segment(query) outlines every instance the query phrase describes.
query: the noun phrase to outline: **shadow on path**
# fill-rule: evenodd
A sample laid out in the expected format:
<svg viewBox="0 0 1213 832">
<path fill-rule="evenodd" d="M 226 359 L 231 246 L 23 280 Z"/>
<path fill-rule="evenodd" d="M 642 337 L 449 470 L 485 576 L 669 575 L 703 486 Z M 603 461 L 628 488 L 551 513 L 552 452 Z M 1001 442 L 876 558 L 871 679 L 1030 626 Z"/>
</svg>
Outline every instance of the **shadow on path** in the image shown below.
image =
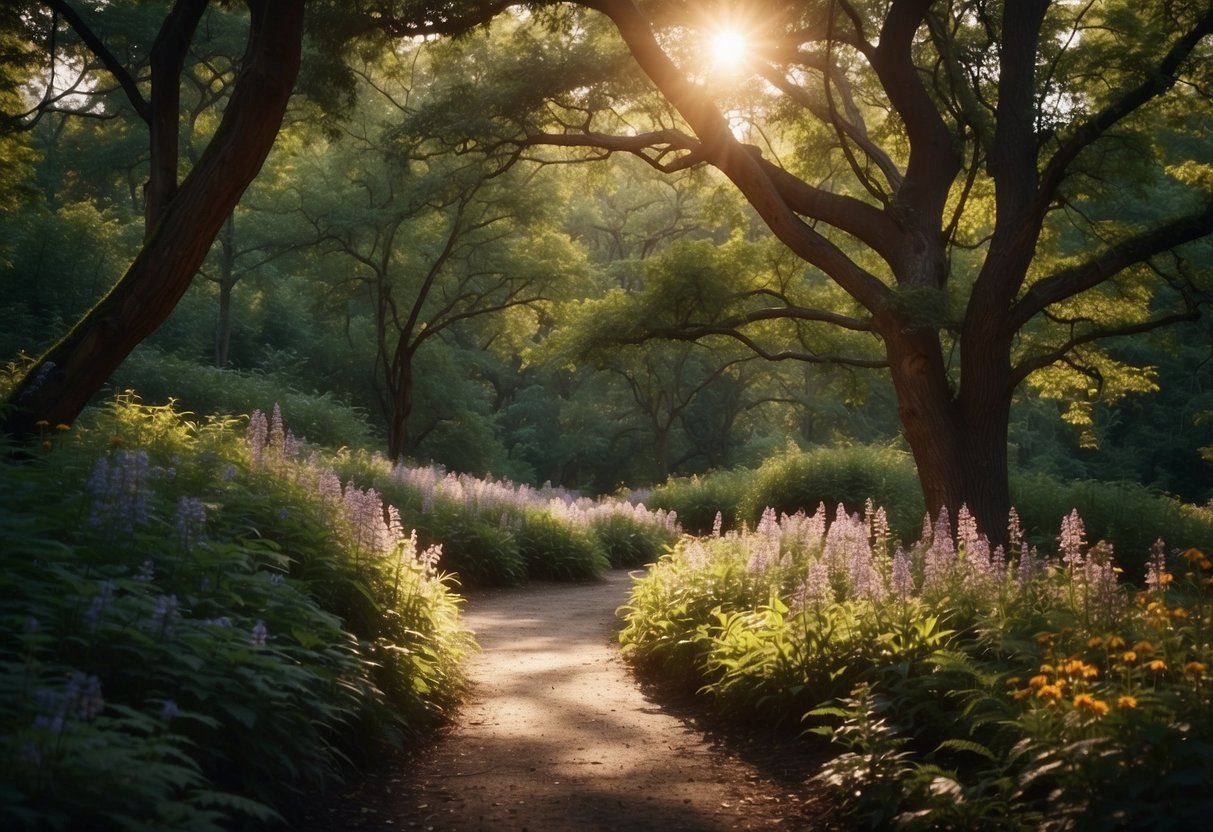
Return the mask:
<svg viewBox="0 0 1213 832">
<path fill-rule="evenodd" d="M 464 619 L 483 649 L 467 663 L 474 690 L 453 726 L 431 749 L 372 779 L 306 829 L 412 829 L 553 832 L 576 831 L 786 829 L 826 828 L 819 822 L 822 810 L 803 794 L 804 765 L 779 765 L 778 754 L 752 754 L 731 745 L 725 734 L 705 735 L 692 719 L 679 717 L 636 684 L 619 654 L 617 607 L 626 601 L 632 581 L 627 572 L 615 571 L 599 582 L 584 584 L 533 584 L 523 588 L 479 593 L 469 598 Z"/>
</svg>

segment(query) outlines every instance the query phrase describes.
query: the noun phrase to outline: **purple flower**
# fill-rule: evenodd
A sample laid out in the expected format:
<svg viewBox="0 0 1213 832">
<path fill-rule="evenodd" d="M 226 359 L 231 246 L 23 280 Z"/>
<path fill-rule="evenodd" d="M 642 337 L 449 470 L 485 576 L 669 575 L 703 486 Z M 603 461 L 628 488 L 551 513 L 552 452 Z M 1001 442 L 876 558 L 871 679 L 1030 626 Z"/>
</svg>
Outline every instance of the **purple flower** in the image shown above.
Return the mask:
<svg viewBox="0 0 1213 832">
<path fill-rule="evenodd" d="M 193 550 L 196 546 L 205 540 L 205 530 L 207 515 L 205 504 L 200 499 L 183 496 L 178 501 L 176 516 L 176 526 L 179 540 L 183 549 L 188 552 Z"/>
<path fill-rule="evenodd" d="M 179 714 L 179 708 L 173 699 L 165 699 L 159 714 L 160 718 L 166 722 L 170 721 Z"/>
<path fill-rule="evenodd" d="M 92 505 L 87 524 L 92 527 L 107 527 L 128 535 L 132 533 L 136 526 L 147 522 L 149 515 L 149 497 L 147 484 L 150 474 L 150 466 L 147 453 L 141 450 L 135 451 L 120 450 L 115 455 L 112 466 L 104 456 L 98 460 L 86 486 L 92 498 Z"/>
<path fill-rule="evenodd" d="M 157 598 L 149 624 L 149 629 L 155 632 L 165 632 L 169 630 L 178 615 L 178 600 L 176 594 L 167 595 L 161 595 Z"/>
<path fill-rule="evenodd" d="M 1063 518 L 1061 524 L 1060 534 L 1058 539 L 1063 562 L 1073 569 L 1081 567 L 1083 560 L 1083 548 L 1085 544 L 1085 527 L 1076 509 L 1072 509 L 1069 515 Z"/>
<path fill-rule="evenodd" d="M 246 435 L 246 443 L 249 449 L 252 462 L 256 465 L 262 462 L 267 445 L 268 424 L 263 412 L 257 409 L 250 416 L 249 426 Z"/>
<path fill-rule="evenodd" d="M 100 589 L 99 594 L 93 597 L 85 614 L 85 623 L 90 631 L 95 631 L 99 625 L 100 619 L 112 600 L 115 586 L 113 581 L 106 580 L 99 583 Z"/>
<path fill-rule="evenodd" d="M 257 620 L 254 625 L 251 632 L 251 642 L 252 646 L 260 648 L 266 645 L 268 634 L 268 630 L 265 624 L 262 620 Z"/>
<path fill-rule="evenodd" d="M 893 558 L 891 573 L 891 584 L 893 592 L 898 598 L 907 599 L 913 594 L 914 588 L 911 559 L 908 553 L 898 546 Z"/>
</svg>

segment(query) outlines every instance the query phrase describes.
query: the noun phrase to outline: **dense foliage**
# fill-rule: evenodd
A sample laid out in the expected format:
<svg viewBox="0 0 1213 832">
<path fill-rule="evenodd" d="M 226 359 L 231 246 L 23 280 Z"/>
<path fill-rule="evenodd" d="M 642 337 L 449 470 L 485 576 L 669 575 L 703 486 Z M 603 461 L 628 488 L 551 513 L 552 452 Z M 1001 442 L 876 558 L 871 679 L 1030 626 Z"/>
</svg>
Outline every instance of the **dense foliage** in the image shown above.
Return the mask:
<svg viewBox="0 0 1213 832">
<path fill-rule="evenodd" d="M 621 640 L 635 662 L 699 691 L 711 707 L 735 719 L 759 719 L 830 737 L 840 751 L 817 778 L 837 794 L 856 824 L 870 827 L 1043 829 L 1190 828 L 1213 807 L 1203 784 L 1213 775 L 1213 698 L 1210 694 L 1213 565 L 1200 549 L 1171 550 L 1158 540 L 1141 575 L 1121 577 L 1109 543 L 1090 544 L 1079 513 L 1065 515 L 1055 546 L 1039 549 L 1024 542 L 1017 515 L 1011 517 L 1011 551 L 992 547 L 963 512 L 954 535 L 948 517 L 924 525 L 920 541 L 905 548 L 893 544 L 884 511 L 868 504 L 863 516 L 820 506 L 814 516 L 765 514 L 756 529 L 686 539 L 635 585 Z"/>
</svg>

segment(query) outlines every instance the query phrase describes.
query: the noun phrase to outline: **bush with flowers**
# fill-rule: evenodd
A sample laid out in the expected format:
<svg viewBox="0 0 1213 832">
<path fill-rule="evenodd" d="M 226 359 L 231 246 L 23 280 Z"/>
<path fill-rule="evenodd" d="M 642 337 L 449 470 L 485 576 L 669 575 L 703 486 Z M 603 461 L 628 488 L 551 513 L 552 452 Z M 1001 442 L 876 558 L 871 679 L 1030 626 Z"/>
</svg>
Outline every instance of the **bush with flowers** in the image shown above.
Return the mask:
<svg viewBox="0 0 1213 832">
<path fill-rule="evenodd" d="M 393 740 L 397 745 L 441 718 L 461 693 L 460 659 L 473 645 L 460 623 L 458 602 L 437 567 L 438 550 L 419 546 L 371 490 L 338 481 L 334 472 L 306 455 L 280 422 L 255 412 L 247 432 L 230 419 L 194 423 L 168 408 L 148 408 L 125 400 L 112 403 L 77 427 L 43 425 L 44 437 L 0 468 L 4 497 L 0 506 L 0 825 L 4 829 L 226 829 L 291 822 L 303 796 L 334 783 L 359 759 Z"/>
<path fill-rule="evenodd" d="M 883 511 L 869 504 L 864 515 L 850 515 L 840 506 L 831 519 L 823 504 L 813 516 L 764 514 L 757 528 L 685 539 L 634 586 L 621 639 L 634 662 L 697 690 L 711 707 L 734 719 L 757 719 L 832 740 L 840 752 L 817 777 L 849 812 L 852 824 L 865 827 L 1042 829 L 1191 828 L 1213 809 L 1213 690 L 1213 563 L 1199 548 L 1168 552 L 1161 540 L 1152 550 L 1139 588 L 1123 578 L 1108 542 L 1089 544 L 1078 512 L 1064 516 L 1055 552 L 1043 554 L 1026 543 L 1017 515 L 1012 512 L 1007 548 L 991 545 L 964 510 L 954 526 L 946 515 L 924 523 L 920 540 L 908 548 L 895 544 Z"/>
</svg>

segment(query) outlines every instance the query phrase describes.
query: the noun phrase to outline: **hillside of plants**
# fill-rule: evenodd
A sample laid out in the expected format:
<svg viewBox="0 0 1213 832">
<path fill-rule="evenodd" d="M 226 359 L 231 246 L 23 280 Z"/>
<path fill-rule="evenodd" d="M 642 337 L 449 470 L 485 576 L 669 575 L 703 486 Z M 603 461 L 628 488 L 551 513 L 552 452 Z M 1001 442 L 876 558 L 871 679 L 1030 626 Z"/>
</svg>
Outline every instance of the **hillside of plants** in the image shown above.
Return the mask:
<svg viewBox="0 0 1213 832">
<path fill-rule="evenodd" d="M 1213 100 L 1213 7 L 1169 0 L 965 2 L 439 2 L 18 0 L 0 11 L 0 828 L 20 830 L 266 830 L 295 828 L 307 811 L 391 756 L 424 747 L 458 712 L 475 643 L 460 614 L 469 593 L 545 581 L 591 581 L 618 567 L 638 575 L 619 621 L 621 646 L 635 670 L 734 726 L 771 728 L 830 757 L 809 786 L 831 796 L 846 826 L 879 829 L 1192 829 L 1213 810 Z"/>
</svg>

